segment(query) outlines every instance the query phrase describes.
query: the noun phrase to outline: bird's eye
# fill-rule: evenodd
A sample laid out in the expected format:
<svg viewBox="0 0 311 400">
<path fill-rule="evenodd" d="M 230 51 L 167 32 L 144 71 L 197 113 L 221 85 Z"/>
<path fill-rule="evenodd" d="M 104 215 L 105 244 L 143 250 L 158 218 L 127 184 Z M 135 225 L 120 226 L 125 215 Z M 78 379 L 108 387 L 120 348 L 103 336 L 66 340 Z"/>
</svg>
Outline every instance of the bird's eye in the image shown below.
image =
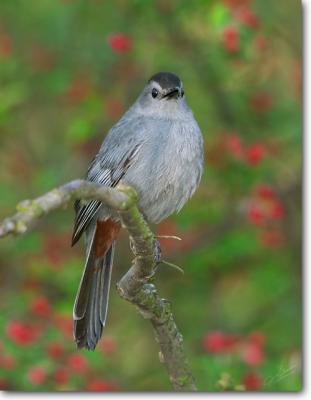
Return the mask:
<svg viewBox="0 0 311 400">
<path fill-rule="evenodd" d="M 184 95 L 184 91 L 185 90 L 181 89 L 181 97 L 185 96 Z"/>
<path fill-rule="evenodd" d="M 159 92 L 156 88 L 153 88 L 152 91 L 152 97 L 155 98 L 158 96 Z"/>
</svg>

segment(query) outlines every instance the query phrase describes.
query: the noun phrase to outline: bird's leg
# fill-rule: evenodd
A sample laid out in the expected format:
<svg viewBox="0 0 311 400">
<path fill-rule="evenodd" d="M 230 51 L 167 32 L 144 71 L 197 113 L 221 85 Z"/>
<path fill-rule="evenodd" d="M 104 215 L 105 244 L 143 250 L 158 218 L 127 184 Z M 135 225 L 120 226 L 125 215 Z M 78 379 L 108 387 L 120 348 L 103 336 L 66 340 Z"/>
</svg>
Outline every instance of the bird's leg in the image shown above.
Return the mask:
<svg viewBox="0 0 311 400">
<path fill-rule="evenodd" d="M 155 251 L 156 263 L 156 267 L 157 269 L 158 265 L 162 263 L 167 265 L 177 270 L 182 273 L 184 273 L 183 269 L 178 266 L 177 265 L 164 260 L 162 257 L 161 247 L 160 243 L 158 239 L 155 239 Z M 176 236 L 161 235 L 156 237 L 160 238 L 173 239 L 180 240 L 182 239 Z"/>
<path fill-rule="evenodd" d="M 158 239 L 155 239 L 154 244 L 155 247 L 154 250 L 155 259 L 156 267 L 162 262 L 162 256 L 161 247 L 160 243 Z M 133 239 L 130 236 L 129 240 L 130 248 L 134 255 L 136 255 Z"/>
<path fill-rule="evenodd" d="M 155 251 L 156 263 L 158 264 L 165 261 L 162 259 L 162 255 L 160 242 L 157 238 L 172 239 L 181 241 L 182 240 L 180 237 L 172 235 L 156 235 L 155 238 Z"/>
<path fill-rule="evenodd" d="M 154 245 L 154 250 L 155 264 L 154 273 L 155 273 L 158 267 L 161 263 L 165 264 L 179 271 L 180 272 L 184 273 L 184 271 L 178 266 L 169 262 L 165 261 L 162 257 L 161 245 L 159 239 L 158 241 L 157 237 L 168 238 L 174 239 L 181 240 L 179 237 L 173 236 L 155 236 Z M 130 236 L 130 248 L 134 255 L 135 253 L 136 255 L 134 245 L 132 238 Z M 152 281 L 153 277 L 150 277 L 151 282 Z"/>
<path fill-rule="evenodd" d="M 131 236 L 129 236 L 129 242 L 130 248 L 133 254 L 136 256 L 136 250 L 135 252 L 134 242 Z"/>
<path fill-rule="evenodd" d="M 162 261 L 162 254 L 161 247 L 160 243 L 158 239 L 155 239 L 155 258 L 156 266 L 158 266 Z"/>
</svg>

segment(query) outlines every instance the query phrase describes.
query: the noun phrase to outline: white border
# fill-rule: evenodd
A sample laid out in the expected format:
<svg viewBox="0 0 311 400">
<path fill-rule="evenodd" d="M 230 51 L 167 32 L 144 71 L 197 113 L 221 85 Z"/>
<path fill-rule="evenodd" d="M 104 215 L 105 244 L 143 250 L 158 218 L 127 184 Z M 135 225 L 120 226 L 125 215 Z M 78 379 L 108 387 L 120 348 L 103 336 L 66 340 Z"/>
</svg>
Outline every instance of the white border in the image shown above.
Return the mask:
<svg viewBox="0 0 311 400">
<path fill-rule="evenodd" d="M 310 386 L 309 379 L 311 378 L 309 373 L 310 347 L 307 342 L 310 332 L 310 320 L 307 316 L 307 310 L 311 310 L 311 303 L 310 284 L 307 291 L 307 284 L 310 283 L 310 274 L 308 270 L 311 266 L 310 253 L 311 246 L 309 233 L 310 227 L 310 214 L 307 208 L 311 201 L 311 190 L 309 176 L 310 178 L 311 159 L 306 155 L 310 155 L 310 139 L 311 117 L 309 103 L 310 105 L 311 82 L 307 74 L 311 68 L 310 58 L 311 54 L 311 0 L 303 0 L 304 42 L 304 125 L 304 141 L 303 145 L 304 159 L 304 209 L 305 209 L 303 221 L 304 229 L 304 268 L 303 272 L 304 276 L 304 343 L 304 378 L 303 382 L 304 388 L 301 393 L 253 393 L 205 393 L 184 394 L 156 393 L 127 393 L 109 394 L 104 392 L 96 393 L 26 393 L 0 392 L 0 399 L 5 398 L 9 400 L 13 400 L 20 397 L 31 400 L 35 398 L 66 400 L 69 397 L 77 399 L 106 398 L 121 399 L 125 397 L 136 398 L 144 398 L 149 397 L 162 400 L 179 397 L 188 398 L 191 396 L 198 397 L 203 397 L 208 399 L 227 398 L 233 397 L 237 399 L 241 398 L 245 400 L 268 396 L 281 399 L 286 398 L 297 397 L 304 399 L 310 398 Z M 282 7 L 282 0 L 265 0 L 269 7 L 269 1 L 279 1 Z"/>
</svg>

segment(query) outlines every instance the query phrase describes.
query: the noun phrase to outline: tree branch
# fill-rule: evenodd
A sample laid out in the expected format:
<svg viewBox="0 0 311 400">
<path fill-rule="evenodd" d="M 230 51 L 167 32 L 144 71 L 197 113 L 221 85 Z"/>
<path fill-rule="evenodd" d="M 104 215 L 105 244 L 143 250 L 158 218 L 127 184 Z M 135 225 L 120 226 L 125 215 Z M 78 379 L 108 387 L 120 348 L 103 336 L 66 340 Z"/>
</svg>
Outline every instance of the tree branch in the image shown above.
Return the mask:
<svg viewBox="0 0 311 400">
<path fill-rule="evenodd" d="M 149 283 L 156 270 L 156 249 L 154 236 L 137 207 L 137 195 L 133 188 L 120 184 L 115 188 L 106 187 L 95 183 L 81 180 L 74 180 L 33 200 L 26 200 L 18 204 L 16 214 L 0 222 L 0 238 L 12 234 L 16 235 L 25 233 L 36 220 L 54 210 L 67 205 L 76 199 L 86 199 L 99 200 L 119 212 L 123 227 L 127 229 L 130 236 L 134 258 L 131 268 L 121 279 L 117 285 L 120 296 L 135 305 L 143 317 L 150 320 L 154 330 L 155 338 L 160 347 L 159 360 L 166 365 L 170 380 L 175 390 L 197 390 L 194 381 L 183 346 L 183 338 L 177 327 L 173 317 L 170 304 L 167 300 L 160 298 L 154 285 Z"/>
</svg>

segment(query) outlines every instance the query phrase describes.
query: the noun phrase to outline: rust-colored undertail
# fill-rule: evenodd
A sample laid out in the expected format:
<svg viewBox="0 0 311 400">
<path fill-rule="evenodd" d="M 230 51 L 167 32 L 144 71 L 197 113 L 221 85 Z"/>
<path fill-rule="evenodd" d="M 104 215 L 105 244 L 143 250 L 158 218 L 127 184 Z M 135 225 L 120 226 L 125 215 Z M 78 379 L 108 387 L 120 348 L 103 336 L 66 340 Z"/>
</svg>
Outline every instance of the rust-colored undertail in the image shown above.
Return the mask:
<svg viewBox="0 0 311 400">
<path fill-rule="evenodd" d="M 102 330 L 105 325 L 107 314 L 111 273 L 112 269 L 115 241 L 122 225 L 110 218 L 103 221 L 97 221 L 89 247 L 87 258 L 84 270 L 76 297 L 73 313 L 74 323 L 74 337 L 78 348 L 84 347 L 91 350 L 95 349 L 96 345 L 102 334 Z"/>
</svg>

